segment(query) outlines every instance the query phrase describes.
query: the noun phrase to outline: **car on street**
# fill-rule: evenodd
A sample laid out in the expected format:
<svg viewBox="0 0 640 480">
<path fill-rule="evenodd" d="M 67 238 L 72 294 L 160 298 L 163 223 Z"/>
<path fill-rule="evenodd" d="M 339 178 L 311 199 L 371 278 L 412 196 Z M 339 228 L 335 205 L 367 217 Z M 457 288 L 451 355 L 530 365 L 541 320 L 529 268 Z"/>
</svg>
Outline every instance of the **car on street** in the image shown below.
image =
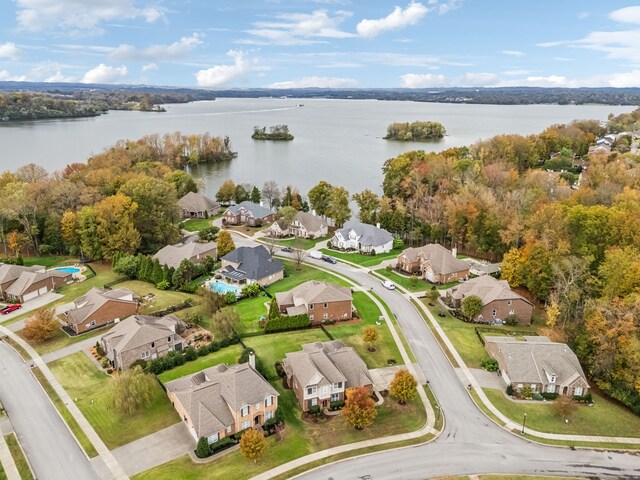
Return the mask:
<svg viewBox="0 0 640 480">
<path fill-rule="evenodd" d="M 11 305 L 7 305 L 1 309 L 0 310 L 0 314 L 1 314 L 5 315 L 21 308 L 23 306 L 20 304 L 9 304 Z"/>
<path fill-rule="evenodd" d="M 395 283 L 390 280 L 384 280 L 383 282 L 382 280 L 382 285 L 386 288 L 390 290 L 395 290 L 396 286 L 395 287 Z"/>
<path fill-rule="evenodd" d="M 290 247 L 282 247 L 281 250 L 282 252 L 289 253 L 293 253 L 293 249 Z"/>
<path fill-rule="evenodd" d="M 328 263 L 334 264 L 338 263 L 336 259 L 332 257 L 327 255 L 324 255 L 320 258 L 324 261 Z"/>
<path fill-rule="evenodd" d="M 323 259 L 324 255 L 320 252 L 316 250 L 312 250 L 309 254 L 311 258 L 313 258 L 319 260 Z"/>
</svg>

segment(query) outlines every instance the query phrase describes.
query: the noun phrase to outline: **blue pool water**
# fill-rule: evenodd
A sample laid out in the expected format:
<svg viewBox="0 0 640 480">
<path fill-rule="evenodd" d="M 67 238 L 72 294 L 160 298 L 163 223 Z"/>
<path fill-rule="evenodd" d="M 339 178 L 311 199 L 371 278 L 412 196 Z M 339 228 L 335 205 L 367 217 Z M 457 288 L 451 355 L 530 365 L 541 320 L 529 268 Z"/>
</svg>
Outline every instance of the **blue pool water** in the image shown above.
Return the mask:
<svg viewBox="0 0 640 480">
<path fill-rule="evenodd" d="M 73 274 L 79 273 L 81 270 L 80 268 L 72 267 L 57 267 L 59 268 L 55 268 L 55 270 L 58 270 Z"/>
<path fill-rule="evenodd" d="M 238 295 L 240 291 L 238 287 L 222 282 L 216 281 L 209 284 L 210 289 L 215 292 L 223 295 L 227 293 L 232 292 Z"/>
</svg>

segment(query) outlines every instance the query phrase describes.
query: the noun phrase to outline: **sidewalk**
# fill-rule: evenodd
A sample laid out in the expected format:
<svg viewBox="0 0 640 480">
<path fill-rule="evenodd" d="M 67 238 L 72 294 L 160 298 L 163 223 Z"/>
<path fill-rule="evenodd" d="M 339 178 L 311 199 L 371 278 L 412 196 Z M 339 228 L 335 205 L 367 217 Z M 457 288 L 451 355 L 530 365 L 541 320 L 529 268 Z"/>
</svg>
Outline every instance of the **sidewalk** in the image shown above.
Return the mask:
<svg viewBox="0 0 640 480">
<path fill-rule="evenodd" d="M 94 337 L 90 337 L 68 346 L 58 350 L 42 355 L 42 359 L 45 363 L 49 363 L 77 352 L 87 350 L 97 342 L 100 336 L 96 336 Z M 107 329 L 103 332 L 106 333 Z"/>
<path fill-rule="evenodd" d="M 6 442 L 3 433 L 0 437 L 0 463 L 7 477 L 7 480 L 21 480 L 21 477 L 18 471 L 15 463 L 8 446 Z"/>
<path fill-rule="evenodd" d="M 35 366 L 39 368 L 61 399 L 96 449 L 100 457 L 116 480 L 123 480 L 129 478 L 121 466 L 89 423 L 71 398 L 60 384 L 43 360 L 31 346 L 17 335 L 5 327 L 0 326 L 0 335 L 4 335 L 8 336 L 25 349 L 32 359 Z"/>
</svg>

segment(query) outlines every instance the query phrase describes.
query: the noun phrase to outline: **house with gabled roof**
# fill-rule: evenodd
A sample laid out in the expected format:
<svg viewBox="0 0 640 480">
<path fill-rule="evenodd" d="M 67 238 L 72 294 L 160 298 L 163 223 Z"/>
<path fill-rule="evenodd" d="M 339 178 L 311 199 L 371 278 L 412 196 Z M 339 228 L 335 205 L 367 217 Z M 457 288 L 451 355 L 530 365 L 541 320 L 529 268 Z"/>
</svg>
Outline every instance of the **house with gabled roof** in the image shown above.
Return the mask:
<svg viewBox="0 0 640 480">
<path fill-rule="evenodd" d="M 343 228 L 336 230 L 334 236 L 331 240 L 332 247 L 343 250 L 355 250 L 361 253 L 386 253 L 391 251 L 393 246 L 393 236 L 387 230 L 380 228 L 380 224 L 372 225 L 354 221 L 349 221 L 345 223 Z"/>
<path fill-rule="evenodd" d="M 478 297 L 482 300 L 483 308 L 481 312 L 474 317 L 473 321 L 480 323 L 498 323 L 510 316 L 516 316 L 519 324 L 530 325 L 534 308 L 532 302 L 512 290 L 506 280 L 498 280 L 488 275 L 484 275 L 464 282 L 445 291 L 445 301 L 454 308 L 460 308 L 464 298 L 472 296 Z"/>
<path fill-rule="evenodd" d="M 186 425 L 194 439 L 206 438 L 209 444 L 213 444 L 224 438 L 250 428 L 258 428 L 275 417 L 279 393 L 256 370 L 254 357 L 250 356 L 249 363 L 230 365 L 223 364 L 208 368 L 194 374 L 188 375 L 166 383 L 165 387 L 170 401 Z"/>
<path fill-rule="evenodd" d="M 292 316 L 307 314 L 311 324 L 319 325 L 324 322 L 350 320 L 353 314 L 352 293 L 350 288 L 329 283 L 312 280 L 303 283 L 286 292 L 276 292 L 276 300 L 280 313 Z"/>
<path fill-rule="evenodd" d="M 67 271 L 52 269 L 45 271 L 24 271 L 4 290 L 4 295 L 7 299 L 23 303 L 52 291 L 64 285 L 73 281 L 73 274 Z"/>
<path fill-rule="evenodd" d="M 167 315 L 163 317 L 158 317 L 142 315 L 132 315 L 114 326 L 110 331 L 101 337 L 100 342 L 112 366 L 117 369 L 126 370 L 135 362 L 139 360 L 150 361 L 164 356 L 172 351 L 182 351 L 184 344 L 184 340 L 179 333 L 185 329 L 185 324 L 177 317 L 173 315 Z"/>
<path fill-rule="evenodd" d="M 230 225 L 244 225 L 257 226 L 269 224 L 273 222 L 275 217 L 273 212 L 269 209 L 258 204 L 248 201 L 244 201 L 236 205 L 229 206 L 223 215 L 223 223 Z"/>
<path fill-rule="evenodd" d="M 201 194 L 193 192 L 189 192 L 177 201 L 181 209 L 182 218 L 208 218 L 217 214 L 220 208 L 220 204 L 213 200 Z"/>
<path fill-rule="evenodd" d="M 31 266 L 26 266 L 10 264 L 0 264 L 0 298 L 6 298 L 6 291 L 20 276 L 24 272 L 45 272 L 45 267 L 37 265 Z"/>
<path fill-rule="evenodd" d="M 469 275 L 469 264 L 459 259 L 450 251 L 440 244 L 429 244 L 424 246 L 415 248 L 411 247 L 404 250 L 397 258 L 396 268 L 408 274 L 414 274 L 418 273 L 429 282 L 440 284 L 463 279 L 467 279 Z"/>
<path fill-rule="evenodd" d="M 202 243 L 195 241 L 190 241 L 186 243 L 180 243 L 173 245 L 167 245 L 157 252 L 152 258 L 158 260 L 161 265 L 166 265 L 170 268 L 177 269 L 182 260 L 186 259 L 196 264 L 203 264 L 207 256 L 215 260 L 217 257 L 217 246 L 215 242 L 210 242 Z"/>
<path fill-rule="evenodd" d="M 287 383 L 293 390 L 303 411 L 307 411 L 313 406 L 328 408 L 331 402 L 344 401 L 346 391 L 352 388 L 363 387 L 373 392 L 373 381 L 366 365 L 353 348 L 345 345 L 339 340 L 304 344 L 301 352 L 288 352 L 282 363 L 287 379 Z"/>
<path fill-rule="evenodd" d="M 93 288 L 84 295 L 75 299 L 61 316 L 63 321 L 77 334 L 78 334 L 122 320 L 136 313 L 138 306 L 138 302 L 131 291 L 125 288 L 119 288 L 111 290 L 99 288 Z"/>
<path fill-rule="evenodd" d="M 577 396 L 585 396 L 589 390 L 589 385 L 587 379 L 575 353 L 564 343 L 552 342 L 549 338 L 542 336 L 526 336 L 521 339 L 510 337 L 501 337 L 487 336 L 485 340 L 485 347 L 490 356 L 498 361 L 501 376 L 507 385 L 512 385 L 515 390 L 520 391 L 525 387 L 529 387 L 532 392 L 545 393 L 555 393 L 560 395 Z"/>
<path fill-rule="evenodd" d="M 270 253 L 263 245 L 253 247 L 249 247 L 245 246 L 239 247 L 221 258 L 221 268 L 216 272 L 230 282 L 240 284 L 247 284 L 257 283 L 263 286 L 271 285 L 274 282 L 284 278 L 284 265 L 279 260 L 273 259 Z"/>
</svg>

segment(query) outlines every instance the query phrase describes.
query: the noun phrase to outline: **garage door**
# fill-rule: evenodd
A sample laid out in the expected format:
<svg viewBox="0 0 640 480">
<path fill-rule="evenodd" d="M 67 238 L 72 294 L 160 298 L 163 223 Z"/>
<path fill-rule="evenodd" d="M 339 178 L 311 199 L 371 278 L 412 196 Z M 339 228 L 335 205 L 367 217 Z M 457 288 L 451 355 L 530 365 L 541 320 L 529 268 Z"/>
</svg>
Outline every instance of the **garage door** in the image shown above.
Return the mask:
<svg viewBox="0 0 640 480">
<path fill-rule="evenodd" d="M 45 287 L 40 288 L 38 291 L 38 295 L 43 295 L 47 293 L 48 291 L 48 287 L 45 286 Z"/>
<path fill-rule="evenodd" d="M 29 293 L 28 293 L 23 296 L 23 302 L 25 302 L 31 299 L 35 298 L 39 295 L 38 291 L 34 291 Z"/>
</svg>

